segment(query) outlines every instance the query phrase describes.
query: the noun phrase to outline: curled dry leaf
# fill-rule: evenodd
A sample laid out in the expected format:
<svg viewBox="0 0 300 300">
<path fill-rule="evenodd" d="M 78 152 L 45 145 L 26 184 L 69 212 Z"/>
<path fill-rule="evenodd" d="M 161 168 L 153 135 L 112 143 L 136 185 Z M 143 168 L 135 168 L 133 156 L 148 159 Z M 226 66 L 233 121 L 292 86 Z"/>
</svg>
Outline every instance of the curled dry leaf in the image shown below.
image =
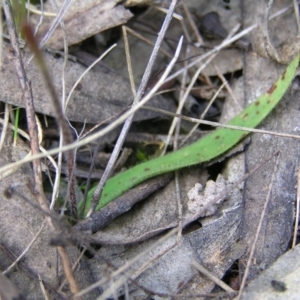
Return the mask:
<svg viewBox="0 0 300 300">
<path fill-rule="evenodd" d="M 68 43 L 69 46 L 80 42 L 98 33 L 113 27 L 126 23 L 133 15 L 129 10 L 125 9 L 123 5 L 117 5 L 117 0 L 89 0 L 87 1 L 72 1 L 72 2 L 63 18 L 65 24 Z M 63 49 L 63 30 L 59 25 L 50 39 L 46 44 L 49 47 L 55 49 Z M 47 17 L 45 16 L 38 32 L 38 35 L 43 37 L 51 25 L 54 17 Z M 44 6 L 44 10 L 48 12 L 54 12 L 49 1 Z M 61 0 L 55 2 L 59 8 L 63 5 L 65 1 Z M 34 16 L 32 19 L 36 25 L 39 20 L 39 16 Z"/>
</svg>

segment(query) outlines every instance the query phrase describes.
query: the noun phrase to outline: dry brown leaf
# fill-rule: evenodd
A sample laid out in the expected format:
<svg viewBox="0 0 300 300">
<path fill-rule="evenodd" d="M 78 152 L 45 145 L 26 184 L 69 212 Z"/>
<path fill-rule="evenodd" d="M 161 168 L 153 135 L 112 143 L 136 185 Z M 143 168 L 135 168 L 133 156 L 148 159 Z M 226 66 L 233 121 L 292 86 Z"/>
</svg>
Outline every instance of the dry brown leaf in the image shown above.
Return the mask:
<svg viewBox="0 0 300 300">
<path fill-rule="evenodd" d="M 125 9 L 123 5 L 116 5 L 118 4 L 116 0 L 89 0 L 87 1 L 72 1 L 72 2 L 63 18 L 65 24 L 68 43 L 69 46 L 80 42 L 94 35 L 110 28 L 118 26 L 127 22 L 133 15 L 129 10 Z M 63 49 L 63 31 L 59 25 L 50 39 L 46 44 L 49 47 L 55 49 Z M 51 25 L 54 17 L 44 17 L 41 27 L 39 28 L 38 35 L 43 37 Z M 44 10 L 48 12 L 54 12 L 49 1 L 44 5 Z M 60 0 L 55 2 L 59 8 L 64 4 L 65 0 Z M 36 16 L 35 15 L 32 19 L 36 25 L 40 17 Z"/>
<path fill-rule="evenodd" d="M 260 299 L 271 300 L 275 299 L 279 300 L 292 299 L 299 299 L 299 287 L 300 265 L 300 247 L 298 244 L 296 247 L 290 250 L 275 261 L 268 269 L 263 272 L 254 280 L 249 284 L 239 299 L 244 300 Z"/>
<path fill-rule="evenodd" d="M 98 67 L 96 71 L 92 70 L 85 75 L 73 93 L 66 110 L 66 115 L 70 121 L 93 123 L 98 123 L 103 121 L 124 111 L 133 100 L 129 82 L 121 76 L 104 68 Z M 24 107 L 23 97 L 16 74 L 15 67 L 9 51 L 9 45 L 3 43 L 3 65 L 0 74 L 0 100 L 6 103 L 12 104 L 16 106 Z M 29 65 L 26 63 L 31 54 L 25 51 L 24 58 L 26 71 L 32 86 L 35 110 L 41 113 L 52 116 L 55 114 L 51 99 L 43 80 L 34 58 Z M 62 88 L 61 75 L 63 63 L 63 58 L 56 58 L 51 54 L 45 52 L 44 57 L 58 95 L 61 97 L 62 93 Z M 66 68 L 65 75 L 65 82 L 67 95 L 77 80 L 81 75 L 85 69 L 81 64 L 69 61 Z M 175 109 L 169 106 L 173 103 L 163 100 L 161 95 L 150 100 L 149 105 L 172 111 Z M 135 120 L 142 120 L 159 116 L 158 114 L 144 110 L 140 110 L 135 116 Z"/>
</svg>

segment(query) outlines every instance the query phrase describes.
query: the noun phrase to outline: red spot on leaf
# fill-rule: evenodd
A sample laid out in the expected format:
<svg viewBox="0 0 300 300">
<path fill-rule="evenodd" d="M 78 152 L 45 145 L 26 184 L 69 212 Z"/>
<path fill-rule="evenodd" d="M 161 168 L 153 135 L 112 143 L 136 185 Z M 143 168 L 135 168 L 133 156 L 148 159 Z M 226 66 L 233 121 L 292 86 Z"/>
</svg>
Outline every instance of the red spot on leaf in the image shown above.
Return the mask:
<svg viewBox="0 0 300 300">
<path fill-rule="evenodd" d="M 148 168 L 145 168 L 144 171 L 146 172 L 148 172 L 152 169 Z"/>
<path fill-rule="evenodd" d="M 276 84 L 272 85 L 271 88 L 266 92 L 269 94 L 271 94 L 276 90 L 277 86 Z"/>
<path fill-rule="evenodd" d="M 177 288 L 180 289 L 185 283 L 186 282 L 182 281 L 178 284 Z"/>
</svg>

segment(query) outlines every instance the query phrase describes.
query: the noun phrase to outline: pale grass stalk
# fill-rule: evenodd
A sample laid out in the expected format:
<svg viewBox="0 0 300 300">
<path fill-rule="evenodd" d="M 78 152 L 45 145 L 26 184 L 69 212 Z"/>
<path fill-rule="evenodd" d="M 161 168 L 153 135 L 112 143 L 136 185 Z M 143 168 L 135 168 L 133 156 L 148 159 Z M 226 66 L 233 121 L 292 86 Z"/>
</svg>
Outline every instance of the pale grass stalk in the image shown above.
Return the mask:
<svg viewBox="0 0 300 300">
<path fill-rule="evenodd" d="M 25 5 L 27 10 L 34 14 L 48 17 L 55 17 L 58 15 L 55 13 L 51 12 L 47 12 L 42 9 L 40 10 L 34 5 L 27 2 L 26 3 Z M 43 1 L 40 1 L 40 5 L 42 5 Z"/>
<path fill-rule="evenodd" d="M 64 56 L 63 65 L 61 73 L 62 83 L 62 90 L 61 103 L 63 112 L 65 115 L 66 104 L 65 106 L 66 101 L 65 96 L 66 96 L 65 83 L 65 71 L 68 59 L 68 45 L 67 41 L 66 30 L 64 22 L 61 17 L 59 21 L 59 23 L 61 27 L 63 32 Z M 57 159 L 57 165 L 58 167 L 55 176 L 54 185 L 53 185 L 51 201 L 50 205 L 50 209 L 53 209 L 54 207 L 59 194 L 60 181 L 61 177 L 62 159 L 62 153 L 59 153 Z M 59 147 L 62 147 L 64 141 L 63 138 L 62 130 L 60 128 L 59 133 Z M 58 8 L 54 0 L 50 0 L 50 2 L 54 11 L 55 11 L 56 15 L 58 15 Z M 66 198 L 63 206 L 66 206 L 67 202 L 67 198 Z M 70 178 L 75 175 L 71 174 L 68 174 L 69 178 Z M 61 214 L 63 214 L 65 209 L 61 209 Z M 69 187 L 72 182 L 72 180 L 69 180 Z M 68 122 L 73 129 L 74 129 L 71 125 L 68 120 Z M 76 134 L 77 134 L 76 130 L 74 130 Z M 48 33 L 51 30 L 49 29 Z"/>
<path fill-rule="evenodd" d="M 47 150 L 40 145 L 39 150 L 40 148 L 40 151 L 47 155 L 46 157 L 47 157 L 52 164 L 55 169 L 57 170 L 57 165 L 55 161 L 52 157 L 53 156 L 48 156 Z M 18 134 L 19 134 L 29 141 L 30 139 L 29 135 L 24 131 L 22 129 L 18 128 L 17 130 Z M 8 128 L 12 130 L 15 130 L 15 126 L 12 124 L 8 123 Z M 3 124 L 5 123 L 5 120 L 1 118 L 0 119 L 0 123 Z"/>
<path fill-rule="evenodd" d="M 212 61 L 217 54 L 218 53 L 214 53 L 203 65 L 201 65 L 195 73 L 185 92 L 183 96 L 180 100 L 179 107 L 178 105 L 177 111 L 181 111 L 186 100 L 191 90 L 203 69 Z M 171 125 L 170 129 L 168 133 L 169 138 L 173 133 L 176 125 L 177 119 L 178 118 L 174 118 Z M 168 141 L 165 146 L 163 152 L 162 150 L 162 155 L 164 155 L 166 151 L 166 148 L 169 142 L 170 141 Z"/>
<path fill-rule="evenodd" d="M 134 30 L 130 28 L 125 25 L 122 27 L 125 27 L 127 31 L 131 33 L 134 36 L 138 38 L 145 43 L 153 47 L 154 45 L 154 43 L 150 40 L 144 36 L 140 34 Z M 160 48 L 159 51 L 165 55 L 170 58 L 173 56 L 167 52 L 167 51 L 162 48 Z"/>
<path fill-rule="evenodd" d="M 200 34 L 198 29 L 192 17 L 188 7 L 186 3 L 183 3 L 183 8 L 185 15 L 186 13 L 187 20 L 195 35 L 197 40 L 197 45 L 199 48 L 202 44 L 203 46 L 203 40 L 201 34 Z"/>
<path fill-rule="evenodd" d="M 179 170 L 175 171 L 175 191 L 177 204 L 178 218 L 179 223 L 178 223 L 177 244 L 179 244 L 181 239 L 182 233 L 182 218 L 183 214 L 182 209 L 183 208 L 180 189 L 180 182 L 179 178 L 180 176 L 178 171 Z M 174 151 L 178 149 L 178 139 L 181 126 L 181 119 L 179 118 L 175 118 L 176 122 L 176 129 L 174 137 L 173 147 Z M 180 107 L 181 105 L 181 99 L 183 98 L 185 85 L 186 85 L 187 77 L 187 68 L 186 71 L 182 74 L 181 85 L 179 96 L 180 101 L 178 106 Z M 187 58 L 190 52 L 190 48 L 189 45 L 186 49 L 186 56 Z M 171 137 L 169 134 L 167 139 Z M 187 62 L 188 61 L 183 62 L 186 64 Z M 181 113 L 181 110 L 178 112 Z M 165 148 L 163 149 L 166 149 L 166 145 Z"/>
<path fill-rule="evenodd" d="M 4 119 L 2 125 L 3 123 L 3 127 L 1 132 L 0 143 L 0 151 L 2 150 L 4 143 L 8 126 L 9 122 L 9 104 L 5 103 Z"/>
<path fill-rule="evenodd" d="M 66 100 L 65 105 L 65 110 L 73 93 L 76 88 L 85 75 L 99 62 L 110 52 L 118 45 L 116 44 L 114 44 L 110 47 L 98 58 L 84 71 L 76 81 L 74 85 L 72 87 Z"/>
<path fill-rule="evenodd" d="M 128 27 L 124 26 L 122 26 L 122 30 L 124 42 L 125 51 L 127 66 L 130 83 L 132 94 L 134 99 L 134 103 L 138 102 L 137 101 L 137 96 L 136 89 L 134 81 L 134 76 L 132 67 L 132 63 L 131 59 L 130 50 L 127 33 Z"/>
<path fill-rule="evenodd" d="M 229 286 L 215 276 L 209 271 L 201 265 L 196 261 L 194 261 L 193 264 L 198 271 L 207 277 L 224 290 L 229 293 L 237 294 L 235 293 L 238 293 Z"/>
<path fill-rule="evenodd" d="M 43 38 L 39 45 L 40 48 L 42 48 L 51 36 L 55 30 L 57 26 L 61 23 L 62 19 L 66 12 L 72 1 L 73 0 L 66 0 L 53 21 L 53 22 L 49 29 Z"/>
<path fill-rule="evenodd" d="M 298 232 L 299 224 L 299 215 L 300 197 L 300 163 L 298 166 L 297 187 L 296 198 L 295 222 L 294 223 L 294 228 L 292 244 L 292 248 L 294 248 L 296 245 Z"/>
<path fill-rule="evenodd" d="M 154 5 L 153 7 L 157 10 L 162 12 L 166 14 L 168 11 L 168 9 L 164 8 L 163 7 Z M 177 13 L 174 12 L 173 14 L 173 18 L 178 20 L 181 21 L 183 20 L 183 17 Z"/>
<path fill-rule="evenodd" d="M 232 98 L 235 104 L 239 110 L 242 110 L 242 107 L 236 98 L 233 91 L 227 81 L 224 76 L 220 71 L 218 67 L 215 64 L 214 67 L 216 69 L 218 77 L 219 77 L 222 82 L 223 83 L 224 83 L 226 88 L 228 92 Z"/>
<path fill-rule="evenodd" d="M 300 34 L 300 27 L 299 12 L 298 2 L 297 0 L 293 0 L 293 4 L 294 8 L 295 18 L 297 23 L 298 33 L 298 37 Z"/>
<path fill-rule="evenodd" d="M 36 26 L 34 34 L 36 35 L 43 21 L 45 13 L 44 15 L 44 7 L 43 0 L 40 0 L 40 4 L 41 8 L 40 12 L 41 12 L 38 24 Z M 25 3 L 27 4 L 25 5 L 31 5 L 29 1 Z M 31 10 L 28 10 L 28 14 L 29 12 Z M 27 6 L 26 7 L 27 9 Z"/>
</svg>

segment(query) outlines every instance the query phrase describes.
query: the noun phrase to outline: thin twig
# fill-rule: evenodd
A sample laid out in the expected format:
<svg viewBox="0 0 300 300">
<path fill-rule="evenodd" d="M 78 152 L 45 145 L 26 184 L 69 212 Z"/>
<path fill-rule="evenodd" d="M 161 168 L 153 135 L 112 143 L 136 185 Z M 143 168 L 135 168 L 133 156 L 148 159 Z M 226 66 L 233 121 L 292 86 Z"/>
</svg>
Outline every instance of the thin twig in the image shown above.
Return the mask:
<svg viewBox="0 0 300 300">
<path fill-rule="evenodd" d="M 8 125 L 9 121 L 9 104 L 5 103 L 4 120 L 2 129 L 1 133 L 0 142 L 0 151 L 2 150 L 4 143 L 6 135 Z"/>
<path fill-rule="evenodd" d="M 192 17 L 188 7 L 186 3 L 183 3 L 183 9 L 186 15 L 187 19 L 187 20 L 195 35 L 197 40 L 197 46 L 199 47 L 204 44 L 203 40 L 202 36 L 201 36 L 197 27 Z"/>
<path fill-rule="evenodd" d="M 233 92 L 233 91 L 227 81 L 223 74 L 221 73 L 218 67 L 219 66 L 214 65 L 215 70 L 216 69 L 218 77 L 219 77 L 223 84 L 225 84 L 225 86 L 229 94 L 232 98 L 234 103 L 240 111 L 241 111 L 243 107 L 241 105 L 237 99 L 236 98 Z"/>
<path fill-rule="evenodd" d="M 219 94 L 220 92 L 226 84 L 227 83 L 223 83 L 215 93 L 214 95 L 206 107 L 204 111 L 201 115 L 199 119 L 202 120 L 203 120 L 205 115 L 212 104 L 215 100 Z M 199 124 L 195 124 L 192 129 L 191 129 L 187 135 L 183 140 L 180 145 L 181 146 L 185 144 L 187 140 L 191 137 L 195 130 L 198 128 Z"/>
<path fill-rule="evenodd" d="M 236 291 L 234 290 L 226 284 L 221 280 L 219 279 L 210 272 L 200 264 L 196 261 L 194 261 L 193 264 L 200 273 L 201 273 L 210 279 L 215 283 L 218 285 L 227 292 L 230 293 L 236 293 Z"/>
<path fill-rule="evenodd" d="M 299 5 L 297 0 L 293 0 L 294 9 L 295 17 L 297 23 L 298 33 L 298 37 L 300 34 L 300 27 L 299 12 Z"/>
<path fill-rule="evenodd" d="M 46 34 L 43 38 L 39 45 L 40 48 L 42 48 L 51 36 L 55 30 L 58 25 L 60 24 L 63 17 L 67 11 L 72 1 L 73 0 L 66 0 L 60 9 L 60 10 L 53 21 L 52 25 L 51 25 Z"/>
<path fill-rule="evenodd" d="M 252 265 L 252 259 L 254 255 L 254 252 L 256 248 L 256 244 L 259 236 L 266 213 L 267 207 L 269 203 L 272 187 L 275 177 L 276 172 L 279 162 L 280 155 L 278 153 L 270 183 L 267 194 L 265 203 L 261 213 L 261 215 L 258 226 L 256 231 L 254 240 L 251 244 L 251 250 L 248 259 L 246 268 L 243 277 L 240 287 L 239 293 L 237 297 L 237 300 L 241 299 L 241 296 L 245 286 L 251 263 Z"/>
<path fill-rule="evenodd" d="M 300 163 L 298 166 L 297 187 L 296 200 L 295 220 L 294 225 L 294 229 L 292 245 L 292 248 L 296 246 L 298 232 L 299 224 L 299 217 L 300 199 Z"/>
</svg>

